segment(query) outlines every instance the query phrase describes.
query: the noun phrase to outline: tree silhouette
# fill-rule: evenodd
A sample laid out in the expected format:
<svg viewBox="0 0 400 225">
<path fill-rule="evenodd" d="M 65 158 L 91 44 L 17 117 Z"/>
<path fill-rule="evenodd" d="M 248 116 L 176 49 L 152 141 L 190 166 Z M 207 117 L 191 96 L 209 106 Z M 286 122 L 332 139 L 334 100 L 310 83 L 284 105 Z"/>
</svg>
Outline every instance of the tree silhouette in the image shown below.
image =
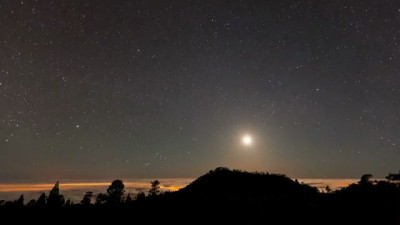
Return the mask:
<svg viewBox="0 0 400 225">
<path fill-rule="evenodd" d="M 160 187 L 160 182 L 157 180 L 151 182 L 151 187 L 149 191 L 149 195 L 151 196 L 155 196 L 155 195 L 159 194 L 160 190 L 159 191 Z"/>
<path fill-rule="evenodd" d="M 123 200 L 122 199 L 124 192 L 124 185 L 122 180 L 114 180 L 108 188 L 107 191 L 108 196 L 107 203 L 114 204 L 119 203 Z"/>
<path fill-rule="evenodd" d="M 386 179 L 391 182 L 400 182 L 400 170 L 398 174 L 395 174 L 389 173 L 387 177 L 386 175 Z"/>
<path fill-rule="evenodd" d="M 125 199 L 125 203 L 132 203 L 133 201 L 133 200 L 130 193 L 129 192 Z"/>
<path fill-rule="evenodd" d="M 36 203 L 37 206 L 41 207 L 45 206 L 47 202 L 47 198 L 45 193 L 42 193 L 38 199 Z"/>
<path fill-rule="evenodd" d="M 63 206 L 68 207 L 73 205 L 73 202 L 69 199 L 68 199 L 65 204 L 65 205 Z"/>
<path fill-rule="evenodd" d="M 99 193 L 96 198 L 95 204 L 98 205 L 100 205 L 106 203 L 108 199 L 108 196 L 106 194 L 100 193 Z"/>
<path fill-rule="evenodd" d="M 332 191 L 332 190 L 328 184 L 325 188 L 326 193 L 331 193 Z"/>
<path fill-rule="evenodd" d="M 145 199 L 146 196 L 144 192 L 141 191 L 140 190 L 136 196 L 136 200 L 138 201 L 142 201 L 141 200 Z"/>
<path fill-rule="evenodd" d="M 19 199 L 15 201 L 17 202 L 15 202 L 17 206 L 22 207 L 24 206 L 24 195 L 23 194 L 19 196 L 21 197 L 17 198 Z"/>
<path fill-rule="evenodd" d="M 84 205 L 89 205 L 91 204 L 91 200 L 93 196 L 93 192 L 89 191 L 87 192 L 86 192 L 83 198 L 80 203 Z"/>
<path fill-rule="evenodd" d="M 370 179 L 374 176 L 371 174 L 364 174 L 361 178 L 359 182 L 359 184 L 369 184 L 371 183 Z"/>
<path fill-rule="evenodd" d="M 61 207 L 65 204 L 65 200 L 63 195 L 60 195 L 59 185 L 59 181 L 58 180 L 50 192 L 49 195 L 47 202 L 48 205 L 55 207 Z"/>
<path fill-rule="evenodd" d="M 26 207 L 30 208 L 36 206 L 36 200 L 34 199 L 30 200 L 26 205 Z"/>
</svg>

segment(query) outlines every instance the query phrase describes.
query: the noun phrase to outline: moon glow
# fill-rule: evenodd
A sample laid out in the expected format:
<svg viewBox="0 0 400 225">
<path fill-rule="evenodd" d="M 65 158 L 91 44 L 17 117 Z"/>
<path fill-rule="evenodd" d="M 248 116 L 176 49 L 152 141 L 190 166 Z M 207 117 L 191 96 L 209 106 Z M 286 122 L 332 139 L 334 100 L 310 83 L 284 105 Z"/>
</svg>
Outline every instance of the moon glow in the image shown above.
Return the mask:
<svg viewBox="0 0 400 225">
<path fill-rule="evenodd" d="M 253 143 L 253 138 L 249 135 L 244 135 L 241 139 L 242 144 L 245 146 L 251 146 Z"/>
</svg>

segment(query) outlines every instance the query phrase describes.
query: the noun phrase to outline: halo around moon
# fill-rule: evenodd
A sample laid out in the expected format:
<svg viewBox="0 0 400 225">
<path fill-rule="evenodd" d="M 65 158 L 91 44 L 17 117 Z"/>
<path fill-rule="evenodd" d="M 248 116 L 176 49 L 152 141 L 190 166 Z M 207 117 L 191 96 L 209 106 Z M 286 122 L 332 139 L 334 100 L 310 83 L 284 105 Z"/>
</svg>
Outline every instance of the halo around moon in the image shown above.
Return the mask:
<svg viewBox="0 0 400 225">
<path fill-rule="evenodd" d="M 251 146 L 253 144 L 253 140 L 252 136 L 248 135 L 244 135 L 243 137 L 242 135 L 241 141 L 242 145 L 247 146 Z"/>
</svg>

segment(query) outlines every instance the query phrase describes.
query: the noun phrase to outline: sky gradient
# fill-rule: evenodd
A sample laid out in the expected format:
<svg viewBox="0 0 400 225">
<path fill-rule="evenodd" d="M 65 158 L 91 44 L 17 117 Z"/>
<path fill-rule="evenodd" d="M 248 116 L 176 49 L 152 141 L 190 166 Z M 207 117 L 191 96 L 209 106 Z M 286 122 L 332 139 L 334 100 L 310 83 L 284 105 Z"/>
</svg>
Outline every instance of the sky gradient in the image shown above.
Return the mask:
<svg viewBox="0 0 400 225">
<path fill-rule="evenodd" d="M 6 0 L 0 2 L 0 182 L 69 179 L 99 179 L 161 177 L 196 177 L 218 166 L 242 169 L 284 173 L 291 177 L 316 178 L 357 178 L 367 172 L 379 177 L 398 171 L 400 155 L 400 73 L 400 5 L 396 0 L 367 1 L 277 1 L 179 1 L 80 1 L 76 0 L 46 1 L 20 1 Z M 250 146 L 243 146 L 240 139 L 244 135 L 251 135 L 254 143 Z"/>
</svg>

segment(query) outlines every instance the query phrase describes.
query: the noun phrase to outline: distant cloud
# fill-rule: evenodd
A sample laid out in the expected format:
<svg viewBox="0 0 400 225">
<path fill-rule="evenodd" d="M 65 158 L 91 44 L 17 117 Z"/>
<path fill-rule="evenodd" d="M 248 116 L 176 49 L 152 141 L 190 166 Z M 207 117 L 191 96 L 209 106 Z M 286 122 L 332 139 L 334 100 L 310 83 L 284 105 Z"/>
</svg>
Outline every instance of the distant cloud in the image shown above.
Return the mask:
<svg viewBox="0 0 400 225">
<path fill-rule="evenodd" d="M 358 179 L 298 179 L 299 182 L 302 182 L 311 186 L 316 187 L 320 190 L 325 190 L 326 186 L 329 186 L 332 190 L 336 190 L 341 188 L 349 186 L 350 184 L 357 183 L 358 181 Z"/>
</svg>

